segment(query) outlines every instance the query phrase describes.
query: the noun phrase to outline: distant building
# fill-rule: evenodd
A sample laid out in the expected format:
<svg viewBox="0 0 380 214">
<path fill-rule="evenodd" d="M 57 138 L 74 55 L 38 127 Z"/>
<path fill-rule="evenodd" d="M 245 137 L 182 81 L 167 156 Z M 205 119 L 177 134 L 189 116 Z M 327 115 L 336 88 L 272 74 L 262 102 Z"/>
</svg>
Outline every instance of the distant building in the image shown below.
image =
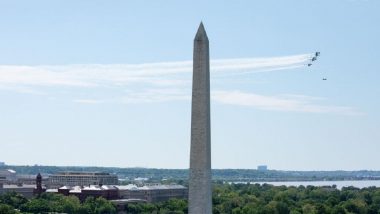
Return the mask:
<svg viewBox="0 0 380 214">
<path fill-rule="evenodd" d="M 46 191 L 46 188 L 42 186 L 42 177 L 39 173 L 35 178 L 36 182 L 35 180 L 36 185 L 29 185 L 18 183 L 20 184 L 4 184 L 0 182 L 0 195 L 4 194 L 8 192 L 15 192 L 22 195 L 27 198 L 31 198 L 35 195 L 38 195 Z"/>
<path fill-rule="evenodd" d="M 15 192 L 21 194 L 27 198 L 31 198 L 44 192 L 55 193 L 59 193 L 65 195 L 70 195 L 77 196 L 82 201 L 91 196 L 94 197 L 102 197 L 108 200 L 116 200 L 118 205 L 124 204 L 132 201 L 137 202 L 159 202 L 168 200 L 172 198 L 187 199 L 188 195 L 188 189 L 181 185 L 163 185 L 159 184 L 139 186 L 133 184 L 127 185 L 114 185 L 118 180 L 116 175 L 110 175 L 109 173 L 69 172 L 61 173 L 49 177 L 49 182 L 53 182 L 54 185 L 60 187 L 47 189 L 43 184 L 43 179 L 40 173 L 35 177 L 35 185 L 21 184 L 5 184 L 0 181 L 0 195 L 9 192 Z M 15 171 L 7 171 L 6 175 Z M 114 183 L 112 184 L 100 184 L 102 183 Z M 95 184 L 88 184 L 90 183 L 97 183 Z M 74 184 L 73 186 L 67 184 Z M 66 184 L 62 186 L 61 184 Z"/>
<path fill-rule="evenodd" d="M 116 186 L 119 190 L 119 195 L 120 199 L 125 199 L 139 201 L 137 200 L 148 202 L 160 202 L 168 200 L 172 198 L 187 199 L 188 195 L 188 189 L 181 185 L 153 185 L 149 186 L 138 187 L 134 185 L 128 185 L 124 186 Z"/>
<path fill-rule="evenodd" d="M 70 195 L 76 196 L 82 201 L 83 201 L 88 197 L 102 197 L 108 200 L 117 199 L 119 198 L 118 190 L 115 186 L 109 185 L 89 185 L 91 186 L 79 187 L 81 186 L 76 186 L 72 187 L 66 186 L 60 187 L 57 191 L 48 189 L 47 192 L 56 192 L 67 196 Z"/>
<path fill-rule="evenodd" d="M 134 179 L 135 182 L 139 182 L 143 183 L 144 182 L 149 181 L 149 178 L 139 177 L 135 178 Z"/>
<path fill-rule="evenodd" d="M 42 177 L 40 173 L 38 173 L 38 175 L 36 177 L 36 188 L 34 190 L 34 195 L 40 195 L 42 193 L 46 191 L 46 189 L 42 187 Z"/>
<path fill-rule="evenodd" d="M 26 184 L 31 184 L 35 185 L 36 183 L 36 175 L 30 175 L 22 174 L 24 175 L 17 174 L 17 183 Z M 46 185 L 48 182 L 48 177 L 43 176 L 42 179 L 42 183 Z"/>
<path fill-rule="evenodd" d="M 0 184 L 0 195 L 4 194 L 8 192 L 15 192 L 22 195 L 27 198 L 32 198 L 34 194 L 35 186 L 36 185 L 24 185 L 18 184 L 20 185 L 12 184 Z"/>
<path fill-rule="evenodd" d="M 259 165 L 257 168 L 258 171 L 264 171 L 268 170 L 267 165 Z"/>
<path fill-rule="evenodd" d="M 187 188 L 181 185 L 161 185 L 145 186 L 139 187 L 135 185 L 132 184 L 128 185 L 100 185 L 78 186 L 64 186 L 57 189 L 47 189 L 46 192 L 55 193 L 59 193 L 67 196 L 72 195 L 76 196 L 82 201 L 91 196 L 94 197 L 102 197 L 108 200 L 122 200 L 121 202 L 131 201 L 148 202 L 159 202 L 168 200 L 172 198 L 187 199 L 188 193 Z"/>
<path fill-rule="evenodd" d="M 14 183 L 17 181 L 16 171 L 10 169 L 6 169 L 4 170 L 0 170 L 0 183 L 5 183 L 9 184 Z"/>
<path fill-rule="evenodd" d="M 118 183 L 118 179 L 117 175 L 113 175 L 108 173 L 98 172 L 62 172 L 57 174 L 49 176 L 49 180 L 48 184 L 49 188 L 58 188 L 64 186 L 80 186 L 101 185 L 117 185 Z"/>
</svg>

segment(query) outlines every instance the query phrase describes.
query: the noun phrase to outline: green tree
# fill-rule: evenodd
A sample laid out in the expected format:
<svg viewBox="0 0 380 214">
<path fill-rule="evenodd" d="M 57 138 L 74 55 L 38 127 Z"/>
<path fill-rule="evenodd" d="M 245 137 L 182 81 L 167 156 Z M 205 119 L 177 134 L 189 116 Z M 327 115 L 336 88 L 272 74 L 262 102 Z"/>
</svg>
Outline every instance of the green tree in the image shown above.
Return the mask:
<svg viewBox="0 0 380 214">
<path fill-rule="evenodd" d="M 304 204 L 306 205 L 302 206 L 302 212 L 306 214 L 317 214 L 317 212 L 314 206 L 310 204 Z"/>
<path fill-rule="evenodd" d="M 38 198 L 31 199 L 31 200 L 25 204 L 21 206 L 21 210 L 22 212 L 37 213 L 42 213 L 53 212 L 53 210 L 54 208 L 50 206 L 49 202 L 47 200 Z"/>
<path fill-rule="evenodd" d="M 6 204 L 0 204 L 0 214 L 18 214 L 19 212 L 14 209 L 15 208 L 11 206 Z"/>
<path fill-rule="evenodd" d="M 334 206 L 331 212 L 331 214 L 345 214 L 347 213 L 343 207 L 339 205 L 335 206 Z"/>
<path fill-rule="evenodd" d="M 21 206 L 22 205 L 28 202 L 28 201 L 23 195 L 13 192 L 8 192 L 0 196 L 0 203 L 6 204 L 14 208 L 19 209 Z"/>
<path fill-rule="evenodd" d="M 82 206 L 79 210 L 80 213 L 84 213 L 86 212 L 90 214 L 109 214 L 116 213 L 116 209 L 114 205 L 112 203 L 101 197 L 95 199 L 94 197 L 88 197 L 85 201 Z"/>
<path fill-rule="evenodd" d="M 277 202 L 276 205 L 276 209 L 278 214 L 289 214 L 290 211 L 287 204 L 283 202 Z"/>
<path fill-rule="evenodd" d="M 366 214 L 367 212 L 367 204 L 363 201 L 359 199 L 351 199 L 345 202 L 344 201 L 343 207 L 349 212 L 357 214 Z"/>
<path fill-rule="evenodd" d="M 185 200 L 177 199 L 171 199 L 164 203 L 165 208 L 166 208 L 171 211 L 180 211 L 184 213 L 187 213 L 187 202 Z"/>
</svg>

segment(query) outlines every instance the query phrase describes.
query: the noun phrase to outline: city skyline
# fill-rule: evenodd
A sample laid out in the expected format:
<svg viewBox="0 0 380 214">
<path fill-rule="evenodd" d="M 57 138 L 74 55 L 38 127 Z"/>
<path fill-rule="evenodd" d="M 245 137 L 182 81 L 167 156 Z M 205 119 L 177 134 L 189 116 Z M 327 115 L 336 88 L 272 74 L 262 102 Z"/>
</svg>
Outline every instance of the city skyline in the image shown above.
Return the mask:
<svg viewBox="0 0 380 214">
<path fill-rule="evenodd" d="M 135 167 L 162 168 L 188 168 L 190 150 L 191 64 L 193 35 L 202 20 L 210 37 L 211 79 L 212 168 L 254 168 L 265 163 L 270 169 L 289 170 L 354 170 L 367 169 L 380 170 L 378 153 L 380 134 L 378 130 L 380 115 L 376 110 L 380 105 L 376 97 L 380 92 L 377 83 L 379 77 L 377 55 L 380 46 L 377 40 L 380 32 L 376 25 L 380 3 L 375 1 L 353 0 L 300 2 L 295 0 L 286 2 L 266 1 L 243 1 L 236 3 L 211 1 L 206 3 L 165 1 L 150 2 L 116 1 L 109 3 L 98 1 L 68 1 L 0 2 L 0 9 L 0 144 L 0 159 L 8 164 L 24 164 Z M 322 52 L 320 58 L 310 66 L 306 66 L 316 51 Z"/>
</svg>

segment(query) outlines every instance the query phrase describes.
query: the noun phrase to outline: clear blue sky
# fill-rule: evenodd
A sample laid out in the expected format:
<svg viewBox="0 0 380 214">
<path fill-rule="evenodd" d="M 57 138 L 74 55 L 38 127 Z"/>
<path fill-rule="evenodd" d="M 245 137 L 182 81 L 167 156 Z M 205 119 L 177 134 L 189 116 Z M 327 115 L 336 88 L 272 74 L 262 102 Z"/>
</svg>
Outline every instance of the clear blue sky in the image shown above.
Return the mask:
<svg viewBox="0 0 380 214">
<path fill-rule="evenodd" d="M 212 65 L 212 168 L 253 168 L 264 163 L 271 169 L 298 170 L 346 170 L 369 169 L 380 170 L 380 129 L 379 75 L 380 1 L 367 0 L 211 1 L 176 1 L 168 0 L 146 1 L 76 1 L 72 0 L 50 1 L 4 1 L 0 2 L 0 160 L 10 164 L 77 165 L 171 168 L 189 168 L 191 67 L 193 39 L 200 21 L 204 23 L 210 42 Z M 321 52 L 319 59 L 309 68 L 304 58 L 317 50 Z M 243 61 L 249 63 L 246 67 L 242 66 Z"/>
</svg>

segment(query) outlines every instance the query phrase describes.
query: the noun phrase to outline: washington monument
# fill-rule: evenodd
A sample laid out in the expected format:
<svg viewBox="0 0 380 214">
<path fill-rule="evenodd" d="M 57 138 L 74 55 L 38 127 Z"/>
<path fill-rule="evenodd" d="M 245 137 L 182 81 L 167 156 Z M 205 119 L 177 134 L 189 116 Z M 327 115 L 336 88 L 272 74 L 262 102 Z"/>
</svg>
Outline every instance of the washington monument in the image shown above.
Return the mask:
<svg viewBox="0 0 380 214">
<path fill-rule="evenodd" d="M 210 76 L 209 53 L 209 42 L 203 25 L 201 22 L 194 40 L 193 65 L 192 107 L 191 120 L 191 137 L 190 160 L 189 185 L 189 214 L 212 214 L 212 201 L 211 178 L 211 144 L 210 121 Z"/>
</svg>

